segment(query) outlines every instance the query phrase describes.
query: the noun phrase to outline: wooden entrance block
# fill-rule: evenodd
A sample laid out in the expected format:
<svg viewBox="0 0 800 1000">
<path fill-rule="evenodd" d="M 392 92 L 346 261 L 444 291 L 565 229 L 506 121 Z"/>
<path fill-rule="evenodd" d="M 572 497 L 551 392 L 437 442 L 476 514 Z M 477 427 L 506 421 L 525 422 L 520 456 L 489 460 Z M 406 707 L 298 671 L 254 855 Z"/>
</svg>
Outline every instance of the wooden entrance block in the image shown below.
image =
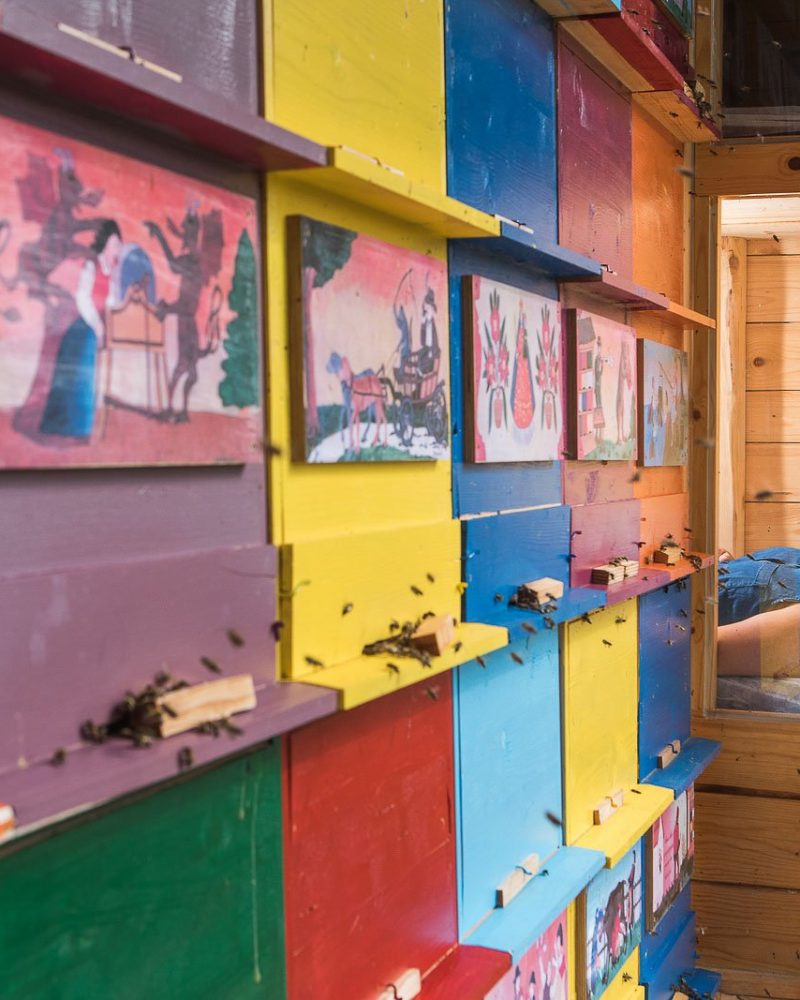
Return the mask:
<svg viewBox="0 0 800 1000">
<path fill-rule="evenodd" d="M 660 549 L 655 550 L 653 554 L 653 562 L 660 564 L 671 566 L 677 565 L 681 557 L 681 551 L 678 545 L 662 545 Z"/>
<path fill-rule="evenodd" d="M 538 872 L 540 865 L 540 861 L 538 853 L 533 853 L 523 860 L 503 881 L 496 890 L 496 906 L 502 908 L 509 904 Z"/>
<path fill-rule="evenodd" d="M 420 969 L 409 969 L 380 993 L 378 1000 L 412 1000 L 421 993 L 422 985 Z"/>
<path fill-rule="evenodd" d="M 638 575 L 639 565 L 636 561 L 622 557 L 609 563 L 593 568 L 591 572 L 591 584 L 608 585 L 618 583 Z"/>
<path fill-rule="evenodd" d="M 440 615 L 427 618 L 411 636 L 411 641 L 416 647 L 436 656 L 441 655 L 453 640 L 455 633 L 454 618 L 450 615 Z"/>
<path fill-rule="evenodd" d="M 681 752 L 681 740 L 675 740 L 671 743 L 666 745 L 657 755 L 657 759 L 658 767 L 662 769 L 667 767 Z"/>
<path fill-rule="evenodd" d="M 539 579 L 523 584 L 521 589 L 528 592 L 539 604 L 544 605 L 551 601 L 559 600 L 563 597 L 564 591 L 564 582 L 548 577 L 544 577 Z"/>
<path fill-rule="evenodd" d="M 597 826 L 604 824 L 624 803 L 624 793 L 621 789 L 608 796 L 594 809 L 593 816 L 594 825 Z"/>
<path fill-rule="evenodd" d="M 238 713 L 254 709 L 257 703 L 252 674 L 243 674 L 185 687 L 161 696 L 157 702 L 162 711 L 161 736 L 165 738 L 194 729 L 206 723 L 220 721 Z"/>
</svg>

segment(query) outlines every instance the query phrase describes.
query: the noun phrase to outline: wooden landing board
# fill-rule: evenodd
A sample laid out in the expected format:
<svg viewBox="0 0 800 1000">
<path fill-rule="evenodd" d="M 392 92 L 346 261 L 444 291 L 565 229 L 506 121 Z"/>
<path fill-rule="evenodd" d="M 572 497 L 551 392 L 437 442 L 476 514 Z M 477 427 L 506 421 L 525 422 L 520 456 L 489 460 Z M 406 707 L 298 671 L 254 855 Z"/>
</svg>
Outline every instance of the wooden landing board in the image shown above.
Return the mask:
<svg viewBox="0 0 800 1000">
<path fill-rule="evenodd" d="M 265 63 L 266 118 L 329 145 L 343 144 L 362 151 L 403 172 L 407 178 L 443 192 L 445 180 L 444 89 L 444 46 L 442 10 L 433 4 L 416 4 L 413 9 L 400 0 L 390 0 L 366 11 L 360 0 L 331 0 L 324 19 L 312 17 L 306 0 L 274 0 L 267 24 Z"/>
<path fill-rule="evenodd" d="M 575 554 L 571 569 L 571 583 L 573 587 L 590 585 L 592 568 L 602 565 L 619 556 L 639 561 L 639 547 L 641 507 L 640 500 L 629 499 L 607 504 L 596 504 L 572 508 L 572 550 Z"/>
<path fill-rule="evenodd" d="M 508 607 L 509 600 L 523 583 L 543 577 L 550 577 L 565 584 L 565 595 L 557 601 L 557 610 L 550 616 L 554 622 L 565 621 L 601 605 L 604 596 L 597 593 L 585 593 L 569 589 L 570 509 L 562 506 L 470 519 L 464 523 L 465 570 L 468 586 L 465 596 L 465 615 L 468 620 L 501 624 L 514 630 L 514 635 L 521 635 L 523 620 L 542 630 L 546 627 L 541 613 Z"/>
<path fill-rule="evenodd" d="M 632 272 L 631 114 L 629 99 L 619 93 L 581 59 L 567 36 L 559 32 L 558 57 L 559 142 L 558 149 L 559 177 L 559 239 L 564 245 L 589 256 L 624 278 L 630 279 Z M 597 177 L 603 177 L 602 190 L 598 190 Z"/>
<path fill-rule="evenodd" d="M 487 658 L 483 667 L 475 661 L 459 668 L 454 675 L 456 760 L 457 764 L 456 805 L 458 820 L 459 924 L 462 937 L 495 907 L 495 890 L 529 854 L 537 853 L 543 868 L 549 867 L 548 858 L 562 842 L 561 829 L 547 819 L 547 813 L 559 819 L 562 809 L 559 649 L 558 632 L 543 633 L 520 641 Z M 511 658 L 514 652 L 523 662 Z"/>
<path fill-rule="evenodd" d="M 696 103 L 683 91 L 681 82 L 680 87 L 655 90 L 634 94 L 634 100 L 661 125 L 668 130 L 679 143 L 707 143 L 719 141 L 722 132 L 716 122 L 700 115 Z"/>
<path fill-rule="evenodd" d="M 403 676 L 411 683 L 430 672 L 416 661 L 402 657 L 400 675 L 385 667 L 387 659 L 395 663 L 397 657 L 361 657 L 364 646 L 391 635 L 391 622 L 417 621 L 425 612 L 461 618 L 461 551 L 459 522 L 446 521 L 404 529 L 314 540 L 284 548 L 281 559 L 281 618 L 285 623 L 282 646 L 284 676 L 345 690 L 362 688 L 362 692 L 352 704 L 404 686 Z M 433 659 L 433 670 L 438 672 L 505 644 L 506 636 L 502 629 L 486 629 L 479 624 L 457 626 L 456 640 L 443 656 Z"/>
<path fill-rule="evenodd" d="M 637 842 L 674 800 L 672 790 L 651 785 L 635 784 L 625 790 L 625 802 L 605 823 L 592 827 L 574 841 L 574 846 L 599 851 L 606 856 L 606 868 L 614 867 Z"/>
<path fill-rule="evenodd" d="M 620 9 L 622 0 L 540 0 L 539 6 L 554 18 L 575 17 L 588 17 L 594 15 L 617 13 Z"/>
<path fill-rule="evenodd" d="M 624 5 L 617 16 L 590 19 L 591 27 L 610 44 L 624 63 L 648 83 L 644 92 L 683 89 L 683 79 L 681 70 L 654 40 L 654 32 L 643 15 L 647 7 L 645 2 L 641 8 L 628 10 Z M 676 52 L 670 53 L 686 65 L 689 46 L 685 44 L 686 52 Z M 595 46 L 590 46 L 589 51 L 596 56 Z"/>
<path fill-rule="evenodd" d="M 671 790 L 676 798 L 698 781 L 720 753 L 721 745 L 718 741 L 705 739 L 700 737 L 691 737 L 682 743 L 680 753 L 664 768 L 657 768 L 642 777 L 643 784 L 650 784 Z"/>
<path fill-rule="evenodd" d="M 637 659 L 637 608 L 635 599 L 592 615 L 591 622 L 577 621 L 566 626 L 563 638 L 563 730 L 564 780 L 566 817 L 565 834 L 567 844 L 575 844 L 593 825 L 593 810 L 602 799 L 620 788 L 630 788 L 637 780 L 637 708 L 638 696 Z"/>
<path fill-rule="evenodd" d="M 252 546 L 156 559 L 82 566 L 60 572 L 12 576 L 0 579 L 0 591 L 8 613 L 4 635 L 5 651 L 0 676 L 19 724 L 0 733 L 0 780 L 4 799 L 14 803 L 21 829 L 62 812 L 86 807 L 176 774 L 176 752 L 185 744 L 192 747 L 199 763 L 232 753 L 334 710 L 336 700 L 314 688 L 300 687 L 293 693 L 276 686 L 275 642 L 268 627 L 276 608 L 276 553 L 270 546 Z M 80 740 L 79 729 L 86 719 L 102 723 L 128 690 L 139 691 L 162 670 L 196 685 L 214 677 L 201 658 L 217 665 L 223 675 L 252 674 L 256 685 L 257 707 L 240 720 L 243 733 L 238 739 L 210 739 L 193 734 L 179 738 L 179 745 L 160 744 L 139 751 L 123 740 L 95 747 Z M 48 764 L 56 749 L 65 748 L 67 761 L 60 769 Z M 228 635 L 230 629 L 243 644 L 235 646 Z"/>
<path fill-rule="evenodd" d="M 665 745 L 675 740 L 685 741 L 690 735 L 691 633 L 691 590 L 671 585 L 666 592 L 662 589 L 643 596 L 639 603 L 639 722 L 638 731 L 639 777 L 643 778 L 657 767 L 657 755 Z"/>
<path fill-rule="evenodd" d="M 290 995 L 340 1000 L 343 980 L 352 996 L 374 997 L 407 968 L 431 969 L 457 942 L 455 839 L 452 811 L 453 769 L 452 697 L 449 677 L 434 679 L 439 699 L 431 700 L 422 684 L 358 709 L 299 730 L 286 737 L 284 834 L 287 956 Z"/>
<path fill-rule="evenodd" d="M 445 6 L 447 135 L 448 194 L 487 213 L 521 221 L 534 228 L 537 236 L 555 243 L 557 234 L 555 60 L 552 20 L 536 5 L 515 0 L 481 0 L 471 3 Z"/>
<path fill-rule="evenodd" d="M 457 997 L 467 1000 L 506 1000 L 498 985 L 511 968 L 511 957 L 505 952 L 469 945 L 460 945 L 424 979 L 422 997 L 426 1000 L 452 1000 Z"/>
<path fill-rule="evenodd" d="M 798 154 L 798 145 L 795 140 L 779 142 L 723 145 L 713 148 L 701 146 L 698 150 L 697 169 L 695 188 L 698 195 L 751 195 L 785 194 L 800 191 L 800 173 L 789 164 Z"/>
<path fill-rule="evenodd" d="M 64 828 L 44 840 L 34 840 L 0 859 L 0 908 L 14 919 L 4 919 L 0 953 L 7 979 L 2 988 L 5 1000 L 28 1000 L 32 997 L 205 996 L 211 983 L 224 983 L 228 993 L 244 1000 L 281 1000 L 286 997 L 282 886 L 280 747 L 276 743 L 222 766 Z"/>
<path fill-rule="evenodd" d="M 505 256 L 500 256 L 487 247 L 494 240 L 469 240 L 449 241 L 450 328 L 452 437 L 451 442 L 453 469 L 453 516 L 459 516 L 561 503 L 562 495 L 560 463 L 552 462 L 503 465 L 474 464 L 465 462 L 467 419 L 464 387 L 469 371 L 464 349 L 461 280 L 464 275 L 477 274 L 556 300 L 558 296 L 558 287 L 555 282 L 525 266 L 516 265 Z"/>
<path fill-rule="evenodd" d="M 282 174 L 270 180 L 267 193 L 267 220 L 265 228 L 270 266 L 267 275 L 267 323 L 270 364 L 268 397 L 270 441 L 281 453 L 270 455 L 270 513 L 271 537 L 276 544 L 329 536 L 347 535 L 352 531 L 390 529 L 449 518 L 451 513 L 449 462 L 341 463 L 324 466 L 290 461 L 292 442 L 289 355 L 290 336 L 288 282 L 288 241 L 287 218 L 298 214 L 348 228 L 445 261 L 446 241 L 425 233 L 420 228 L 296 182 Z M 437 325 L 443 333 L 447 328 L 447 303 L 438 301 Z"/>
</svg>

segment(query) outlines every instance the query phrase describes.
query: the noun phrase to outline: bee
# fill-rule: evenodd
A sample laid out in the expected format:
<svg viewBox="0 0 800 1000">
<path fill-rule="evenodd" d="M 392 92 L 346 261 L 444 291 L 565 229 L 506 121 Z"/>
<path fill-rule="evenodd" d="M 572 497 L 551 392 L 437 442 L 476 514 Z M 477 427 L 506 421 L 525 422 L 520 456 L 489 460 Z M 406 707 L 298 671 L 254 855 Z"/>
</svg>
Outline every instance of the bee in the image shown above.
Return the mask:
<svg viewBox="0 0 800 1000">
<path fill-rule="evenodd" d="M 177 713 L 170 705 L 166 703 L 162 703 L 160 707 L 161 711 L 167 715 L 172 718 L 177 718 Z"/>
<path fill-rule="evenodd" d="M 765 501 L 770 499 L 774 496 L 773 491 L 766 489 L 760 491 L 755 494 L 755 499 L 758 501 Z"/>
<path fill-rule="evenodd" d="M 574 559 L 578 556 L 574 553 L 569 553 L 565 558 L 569 561 L 573 560 Z"/>
<path fill-rule="evenodd" d="M 421 617 L 422 621 L 430 618 L 435 617 L 435 613 L 433 611 L 429 610 L 425 612 L 424 612 L 422 616 Z"/>
<path fill-rule="evenodd" d="M 413 594 L 417 596 L 421 596 L 423 595 L 423 591 L 415 585 L 411 585 L 410 588 Z"/>
<path fill-rule="evenodd" d="M 641 550 L 647 543 L 643 541 L 637 541 L 632 544 L 635 544 L 637 548 Z"/>
<path fill-rule="evenodd" d="M 210 657 L 202 656 L 200 659 L 201 664 L 207 669 L 212 672 L 218 674 L 222 672 L 218 663 Z"/>
<path fill-rule="evenodd" d="M 631 483 L 638 483 L 641 479 L 641 473 L 637 471 L 634 472 L 629 481 Z"/>
<path fill-rule="evenodd" d="M 562 456 L 566 459 L 570 460 L 574 460 L 575 458 L 575 454 L 571 452 L 567 451 L 562 451 Z"/>
<path fill-rule="evenodd" d="M 503 602 L 503 596 L 497 592 L 494 596 L 494 601 L 497 605 L 498 604 Z"/>
<path fill-rule="evenodd" d="M 179 750 L 177 756 L 177 764 L 180 771 L 193 767 L 194 761 L 194 755 L 191 747 L 186 746 Z"/>
<path fill-rule="evenodd" d="M 431 584 L 435 583 L 435 578 L 433 574 L 429 572 L 425 574 L 427 579 Z"/>
<path fill-rule="evenodd" d="M 321 661 L 310 655 L 305 655 L 304 658 L 306 663 L 310 666 L 314 668 L 321 668 L 325 665 Z"/>
<path fill-rule="evenodd" d="M 232 628 L 227 630 L 226 634 L 228 639 L 233 646 L 239 648 L 245 645 L 245 641 L 241 634 Z"/>
<path fill-rule="evenodd" d="M 643 575 L 642 578 L 642 579 L 644 582 L 648 582 L 649 581 L 649 577 L 647 575 Z"/>
<path fill-rule="evenodd" d="M 608 640 L 604 638 L 603 639 L 602 641 L 605 646 L 609 647 L 613 646 L 613 643 L 609 640 Z"/>
<path fill-rule="evenodd" d="M 254 450 L 262 450 L 266 455 L 278 457 L 282 455 L 282 450 L 280 447 L 265 439 L 262 439 L 253 443 Z"/>
<path fill-rule="evenodd" d="M 669 647 L 670 646 L 674 645 L 674 640 L 670 638 L 669 637 L 666 641 L 666 643 Z"/>
<path fill-rule="evenodd" d="M 631 792 L 635 794 L 640 795 L 642 794 L 640 790 L 638 790 L 635 788 L 631 788 Z"/>
<path fill-rule="evenodd" d="M 341 613 L 343 617 L 351 613 L 353 610 L 354 605 L 352 603 L 348 603 L 343 606 Z"/>
<path fill-rule="evenodd" d="M 387 670 L 391 672 L 400 675 L 400 668 L 396 664 L 391 662 L 387 662 L 386 666 Z"/>
<path fill-rule="evenodd" d="M 285 627 L 285 623 L 281 620 L 277 620 L 272 623 L 270 627 L 273 638 L 276 642 L 280 640 L 281 634 L 281 630 Z"/>
<path fill-rule="evenodd" d="M 627 622 L 626 618 L 622 616 L 618 616 L 615 620 L 616 625 L 617 624 L 623 624 Z"/>
<path fill-rule="evenodd" d="M 530 634 L 537 634 L 537 629 L 531 624 L 527 622 L 522 622 L 521 626 L 524 630 Z"/>
<path fill-rule="evenodd" d="M 623 972 L 622 978 L 623 982 L 629 982 L 632 980 L 632 976 L 627 972 Z M 689 172 L 690 175 L 693 172 Z"/>
<path fill-rule="evenodd" d="M 154 676 L 154 683 L 156 687 L 160 689 L 165 688 L 171 683 L 172 677 L 167 671 L 162 671 Z"/>
<path fill-rule="evenodd" d="M 224 730 L 233 736 L 242 735 L 243 731 L 240 727 L 231 722 L 229 718 L 224 718 L 218 722 L 219 728 Z"/>
<path fill-rule="evenodd" d="M 477 656 L 476 659 L 477 662 L 481 668 L 486 669 L 486 663 L 485 659 L 481 656 Z"/>
<path fill-rule="evenodd" d="M 557 827 L 561 827 L 563 825 L 563 821 L 557 816 L 553 812 L 547 811 L 545 814 L 546 819 L 553 825 Z"/>
<path fill-rule="evenodd" d="M 775 242 L 780 243 L 780 237 L 776 234 L 772 234 L 772 238 Z"/>
<path fill-rule="evenodd" d="M 511 650 L 510 655 L 513 661 L 521 665 L 524 664 L 524 659 L 517 653 Z"/>
<path fill-rule="evenodd" d="M 80 736 L 84 741 L 99 744 L 105 742 L 108 736 L 108 731 L 106 725 L 97 725 L 91 720 L 86 720 L 80 728 Z"/>
<path fill-rule="evenodd" d="M 682 632 L 686 632 L 687 631 L 686 626 L 676 623 L 675 626 L 678 630 Z"/>
<path fill-rule="evenodd" d="M 589 624 L 593 624 L 590 614 L 588 612 L 584 612 L 581 617 L 582 621 Z"/>
<path fill-rule="evenodd" d="M 692 534 L 692 529 L 689 527 L 684 527 L 684 529 L 683 529 L 686 534 Z"/>
<path fill-rule="evenodd" d="M 61 747 L 54 751 L 49 761 L 51 766 L 60 766 L 65 763 L 67 754 L 65 748 Z"/>
<path fill-rule="evenodd" d="M 392 620 L 389 625 L 389 631 L 392 632 L 396 631 L 400 629 L 400 623 L 396 620 Z"/>
<path fill-rule="evenodd" d="M 695 609 L 697 614 L 703 616 L 705 616 L 705 610 L 701 608 L 696 608 L 698 609 Z"/>
<path fill-rule="evenodd" d="M 681 617 L 685 618 L 689 617 L 688 613 L 685 608 L 680 608 L 680 613 Z"/>
<path fill-rule="evenodd" d="M 558 600 L 557 599 L 553 594 L 548 592 L 545 596 L 552 602 L 556 602 Z"/>
<path fill-rule="evenodd" d="M 457 641 L 453 646 L 453 651 L 456 653 L 460 652 L 461 649 L 463 644 L 461 641 Z"/>
<path fill-rule="evenodd" d="M 434 688 L 428 687 L 425 692 L 432 701 L 438 701 L 439 697 L 438 692 Z"/>
<path fill-rule="evenodd" d="M 545 627 L 549 630 L 553 630 L 556 626 L 555 622 L 549 617 L 545 615 L 544 621 Z"/>
<path fill-rule="evenodd" d="M 572 530 L 570 534 L 570 538 L 573 538 L 577 536 L 582 535 L 582 530 Z"/>
</svg>

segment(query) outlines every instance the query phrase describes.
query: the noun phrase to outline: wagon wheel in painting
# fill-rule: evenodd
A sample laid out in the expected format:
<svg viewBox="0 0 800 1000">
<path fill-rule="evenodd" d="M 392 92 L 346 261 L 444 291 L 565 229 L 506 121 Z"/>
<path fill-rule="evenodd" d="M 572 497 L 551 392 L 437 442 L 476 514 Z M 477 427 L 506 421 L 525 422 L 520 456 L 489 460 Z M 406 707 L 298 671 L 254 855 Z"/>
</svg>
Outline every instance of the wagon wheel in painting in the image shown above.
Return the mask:
<svg viewBox="0 0 800 1000">
<path fill-rule="evenodd" d="M 425 413 L 425 421 L 427 429 L 436 442 L 440 444 L 445 443 L 447 436 L 447 424 L 448 416 L 446 399 L 442 383 L 439 384 L 426 406 Z"/>
<path fill-rule="evenodd" d="M 409 447 L 412 441 L 414 432 L 414 425 L 413 402 L 407 397 L 403 397 L 400 401 L 397 407 L 397 421 L 396 430 L 401 443 L 405 447 Z"/>
</svg>

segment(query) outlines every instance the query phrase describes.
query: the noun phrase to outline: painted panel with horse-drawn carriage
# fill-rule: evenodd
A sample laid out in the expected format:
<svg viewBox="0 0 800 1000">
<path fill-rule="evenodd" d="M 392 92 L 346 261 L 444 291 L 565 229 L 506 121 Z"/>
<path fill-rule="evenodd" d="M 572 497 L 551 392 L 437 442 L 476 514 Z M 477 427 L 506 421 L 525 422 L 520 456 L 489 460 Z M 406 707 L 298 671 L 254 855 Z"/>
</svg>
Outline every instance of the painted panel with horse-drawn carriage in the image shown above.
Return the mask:
<svg viewBox="0 0 800 1000">
<path fill-rule="evenodd" d="M 292 277 L 298 286 L 292 301 L 299 311 L 293 324 L 297 377 L 292 398 L 295 423 L 295 457 L 313 463 L 437 460 L 449 458 L 449 362 L 446 311 L 446 266 L 440 260 L 334 225 L 303 217 L 292 218 L 290 227 L 295 255 Z"/>
<path fill-rule="evenodd" d="M 0 183 L 0 444 L 0 468 L 144 465 L 238 464 L 258 460 L 257 447 L 261 434 L 261 382 L 256 211 L 254 200 L 189 177 L 14 120 L 2 118 L 4 166 Z"/>
</svg>

